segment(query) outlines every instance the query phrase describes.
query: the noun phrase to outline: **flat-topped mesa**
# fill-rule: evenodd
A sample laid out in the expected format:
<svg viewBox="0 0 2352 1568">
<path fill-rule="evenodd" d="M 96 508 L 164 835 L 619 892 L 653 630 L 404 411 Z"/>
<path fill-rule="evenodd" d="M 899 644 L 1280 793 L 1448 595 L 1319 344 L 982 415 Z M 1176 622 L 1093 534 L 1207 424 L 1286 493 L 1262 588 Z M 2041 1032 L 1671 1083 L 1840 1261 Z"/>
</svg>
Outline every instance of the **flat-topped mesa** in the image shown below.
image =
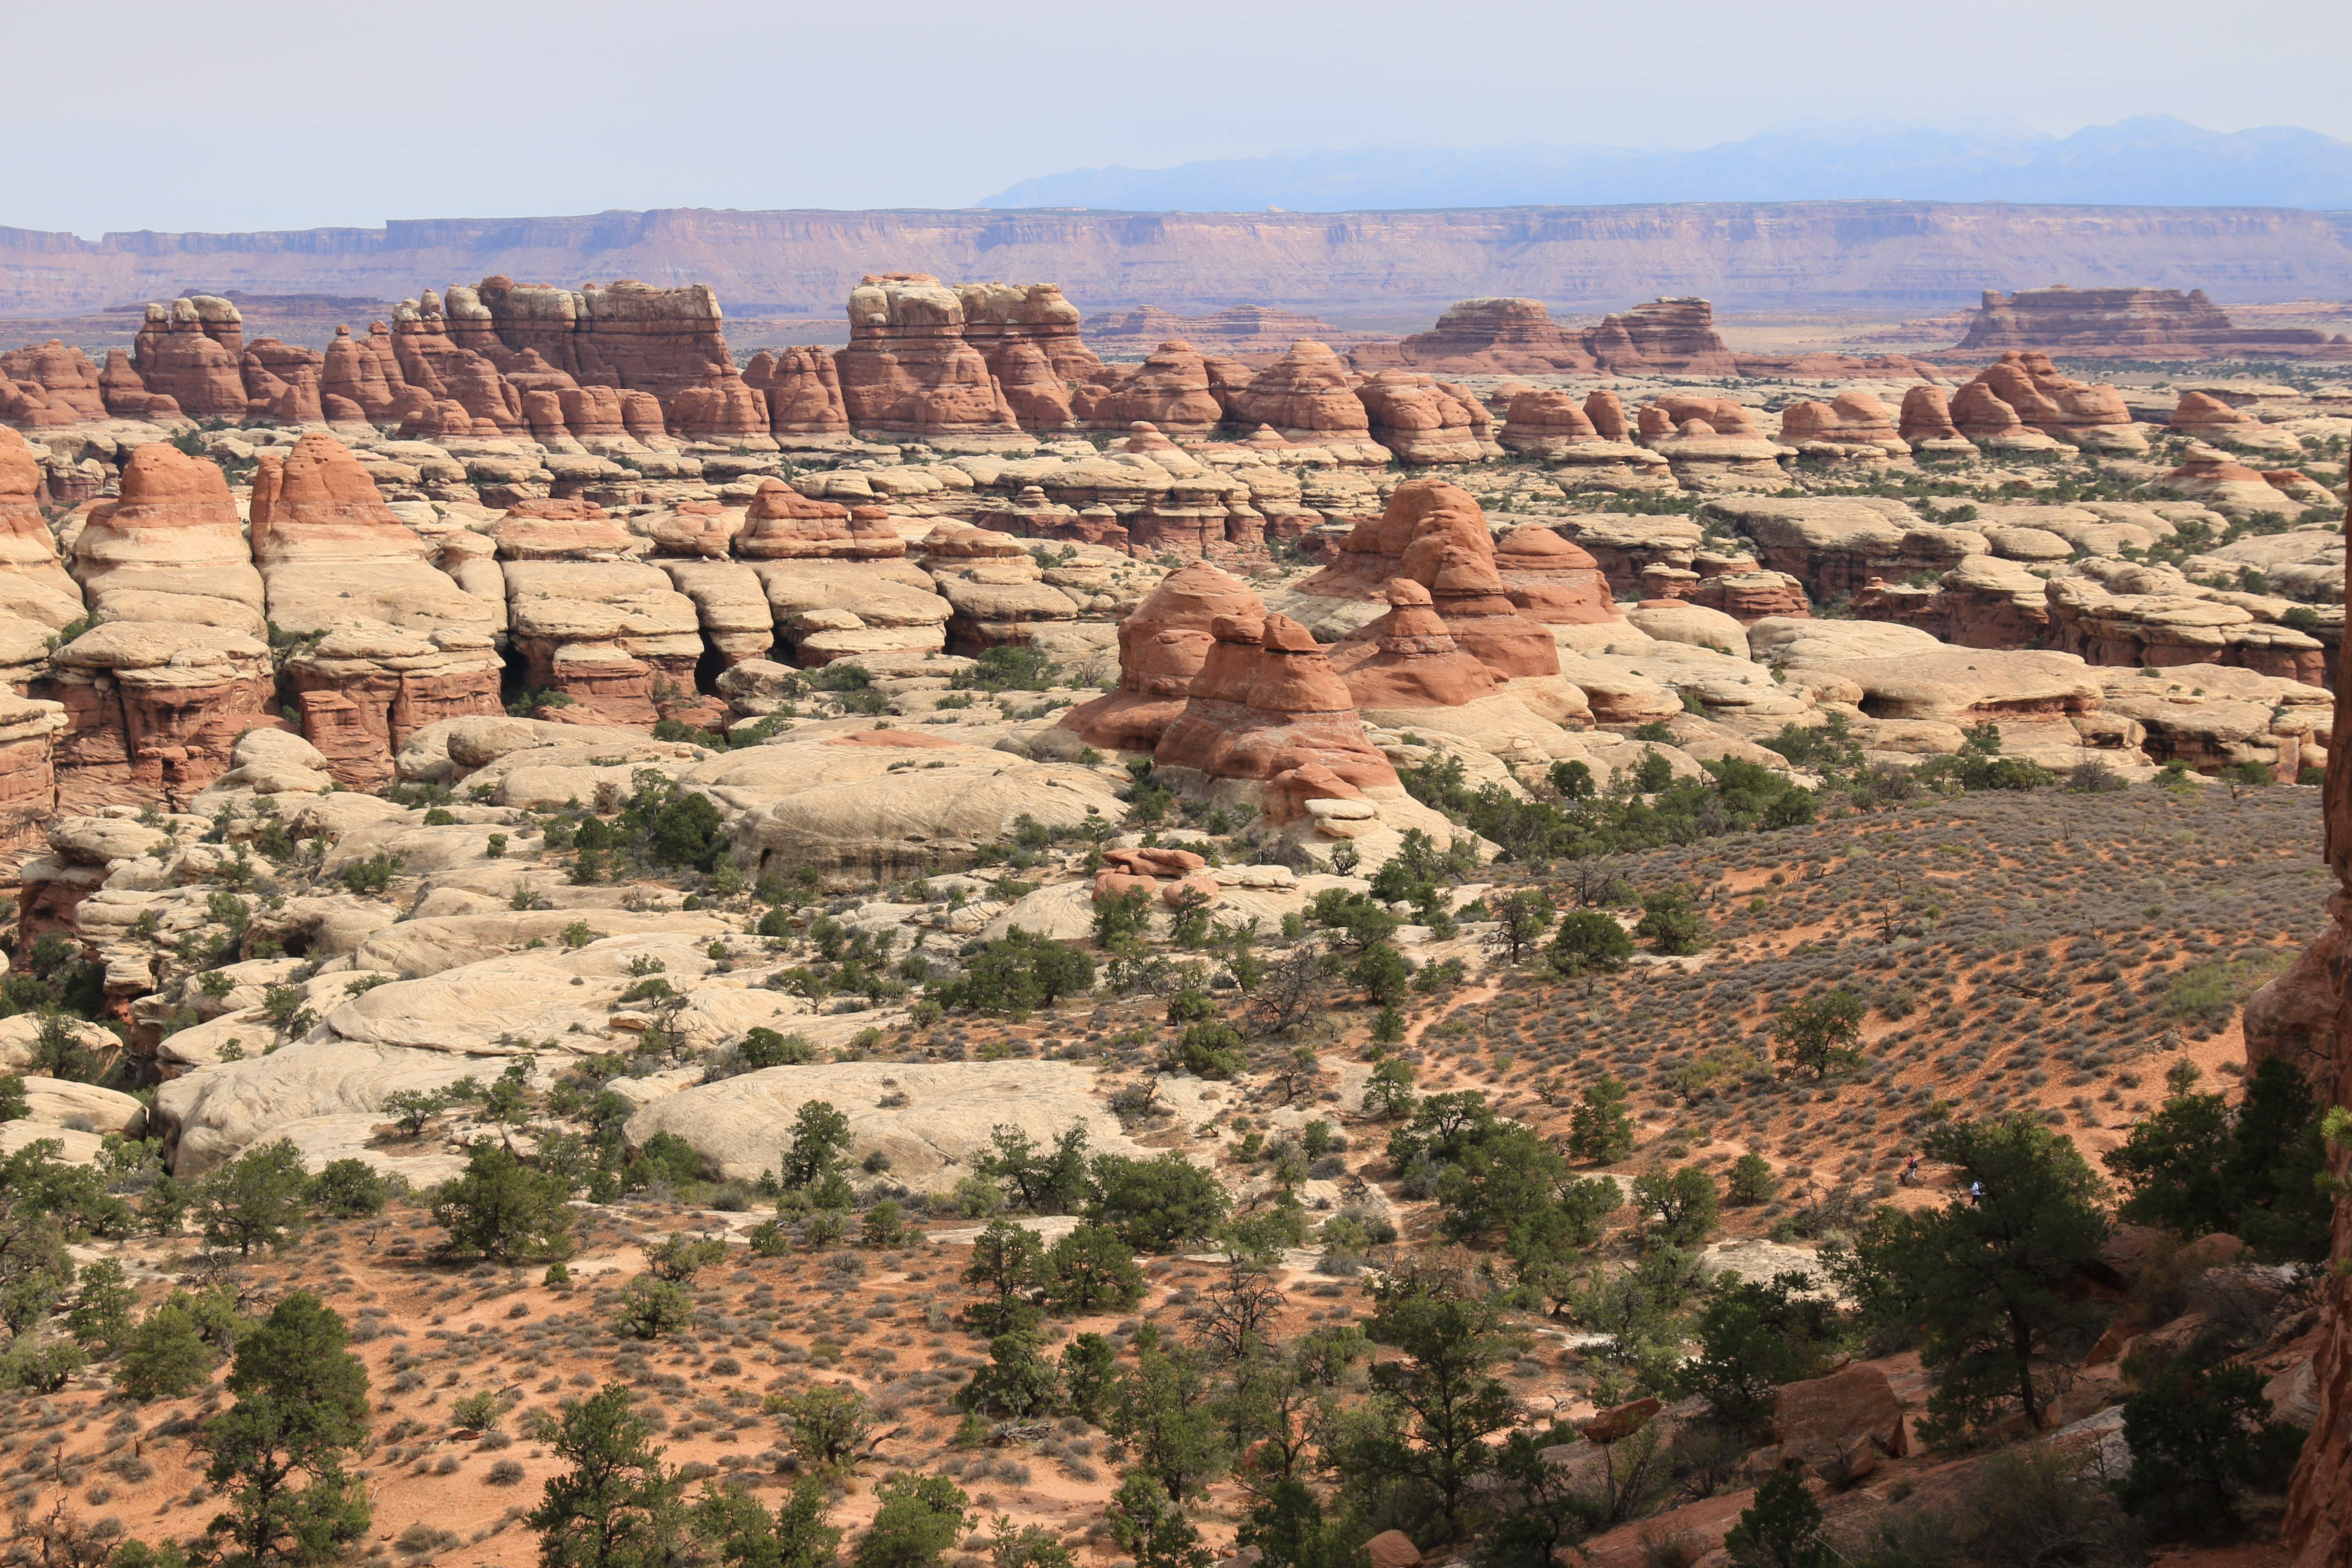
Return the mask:
<svg viewBox="0 0 2352 1568">
<path fill-rule="evenodd" d="M 742 376 L 747 384 L 760 391 L 766 399 L 772 433 L 783 446 L 836 443 L 849 434 L 849 424 L 839 377 L 831 352 L 820 347 L 789 347 L 774 352 L 761 351 L 748 363 Z"/>
<path fill-rule="evenodd" d="M 833 356 L 852 429 L 933 439 L 941 437 L 991 444 L 1017 444 L 1023 432 L 980 351 L 963 338 L 963 307 L 958 293 L 926 273 L 868 274 L 851 293 L 848 307 L 852 342 Z"/>
<path fill-rule="evenodd" d="M 1396 358 L 1387 363 L 1457 374 L 1538 374 L 1595 371 L 1601 367 L 1578 333 L 1551 321 L 1543 301 L 1521 298 L 1489 297 L 1460 300 L 1446 307 L 1431 331 L 1407 337 L 1394 346 Z"/>
<path fill-rule="evenodd" d="M 1058 723 L 1105 751 L 1152 751 L 1182 709 L 1213 643 L 1213 626 L 1222 618 L 1238 622 L 1264 617 L 1264 604 L 1246 584 L 1210 563 L 1199 561 L 1170 574 L 1118 626 L 1120 680 L 1117 689 L 1066 711 Z"/>
<path fill-rule="evenodd" d="M 1362 379 L 1356 388 L 1365 408 L 1370 437 L 1408 465 L 1469 464 L 1501 457 L 1503 448 L 1494 439 L 1492 416 L 1475 395 L 1426 375 L 1401 370 L 1383 370 Z"/>
<path fill-rule="evenodd" d="M 2197 358 L 2232 353 L 2285 357 L 2352 358 L 2352 343 L 2315 330 L 2270 327 L 2240 328 L 2200 289 L 2124 288 L 2077 289 L 2058 285 L 2007 294 L 1987 289 L 1956 352 L 1993 352 L 2034 349 L 2081 358 Z"/>
<path fill-rule="evenodd" d="M 187 418 L 240 421 L 247 416 L 247 397 L 242 375 L 243 328 L 241 314 L 229 300 L 201 294 L 146 306 L 144 321 L 134 338 L 131 364 L 147 394 L 171 397 Z"/>
<path fill-rule="evenodd" d="M 1107 374 L 1104 364 L 1081 340 L 1079 312 L 1054 283 L 959 285 L 956 291 L 964 310 L 964 340 L 981 352 L 1014 416 L 1024 429 L 1050 432 L 1074 428 L 1068 384 L 1097 382 Z"/>
<path fill-rule="evenodd" d="M 1281 357 L 1255 375 L 1231 398 L 1230 416 L 1238 424 L 1266 426 L 1288 440 L 1310 445 L 1332 438 L 1353 443 L 1370 439 L 1369 419 L 1348 367 L 1328 345 L 1309 339 L 1294 342 Z"/>
<path fill-rule="evenodd" d="M 1581 625 L 1608 623 L 1622 617 L 1605 574 L 1591 553 L 1548 528 L 1527 525 L 1506 533 L 1495 547 L 1495 567 L 1506 595 L 1525 618 L 1541 625 Z"/>
<path fill-rule="evenodd" d="M 1909 445 L 1898 432 L 1895 419 L 1877 399 L 1862 391 L 1842 391 L 1832 402 L 1803 401 L 1782 409 L 1780 438 L 1808 456 L 1909 456 Z"/>
<path fill-rule="evenodd" d="M 1187 342 L 1173 340 L 1161 342 L 1145 361 L 1122 378 L 1096 388 L 1079 388 L 1073 398 L 1075 415 L 1089 428 L 1118 430 L 1146 421 L 1164 435 L 1202 438 L 1214 434 L 1225 416 L 1223 406 L 1213 391 L 1208 361 Z"/>
<path fill-rule="evenodd" d="M 1396 578 L 1385 585 L 1389 612 L 1345 639 L 1332 650 L 1331 661 L 1359 709 L 1374 710 L 1461 707 L 1503 689 L 1505 679 L 1479 658 L 1464 648 L 1435 607 L 1431 591 L 1411 579 Z"/>
<path fill-rule="evenodd" d="M 1263 819 L 1278 826 L 1306 815 L 1310 799 L 1358 798 L 1365 788 L 1398 788 L 1395 771 L 1366 735 L 1348 689 L 1307 628 L 1284 616 L 1240 614 L 1215 617 L 1209 648 L 1181 712 L 1169 723 L 1153 753 L 1161 768 L 1193 770 L 1209 780 L 1240 781 L 1262 785 Z"/>
<path fill-rule="evenodd" d="M 1662 374 L 1728 376 L 1738 374 L 1733 355 L 1713 327 L 1711 302 L 1699 297 L 1662 297 L 1622 312 L 1605 316 L 1601 323 L 1581 334 L 1585 349 L 1605 368 L 1614 374 Z"/>
<path fill-rule="evenodd" d="M 2045 353 L 2011 351 L 1961 388 L 1952 400 L 1950 416 L 1961 434 L 1982 444 L 1998 442 L 2023 429 L 2064 444 L 2097 450 L 2144 452 L 2147 445 L 2120 394 L 2113 385 L 2084 384 L 2059 374 Z"/>
<path fill-rule="evenodd" d="M 392 513 L 352 454 L 331 436 L 311 431 L 286 456 L 264 456 L 255 478 L 250 531 L 253 554 L 265 580 L 270 623 L 303 640 L 283 665 L 281 684 L 292 692 L 307 740 L 325 756 L 330 773 L 348 787 L 377 789 L 394 778 L 394 758 L 410 735 L 442 718 L 501 711 L 502 663 L 495 644 L 505 625 L 505 604 L 469 594 L 426 560 L 430 546 Z"/>
</svg>

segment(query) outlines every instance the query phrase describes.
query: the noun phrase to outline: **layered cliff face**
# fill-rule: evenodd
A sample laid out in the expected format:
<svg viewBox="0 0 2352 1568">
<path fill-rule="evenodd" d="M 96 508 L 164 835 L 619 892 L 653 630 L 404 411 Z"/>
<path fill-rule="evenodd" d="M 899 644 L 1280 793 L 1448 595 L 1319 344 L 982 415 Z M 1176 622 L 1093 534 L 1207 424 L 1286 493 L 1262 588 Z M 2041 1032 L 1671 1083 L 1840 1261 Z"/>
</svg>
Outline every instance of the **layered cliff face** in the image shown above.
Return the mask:
<svg viewBox="0 0 2352 1568">
<path fill-rule="evenodd" d="M 501 711 L 502 661 L 496 644 L 505 626 L 504 605 L 468 593 L 431 563 L 427 543 L 391 512 L 351 452 L 329 434 L 305 435 L 287 458 L 264 458 L 251 500 L 250 550 L 263 577 L 270 624 L 300 641 L 282 665 L 283 687 L 299 708 L 301 730 L 338 781 L 352 788 L 380 788 L 393 777 L 394 757 L 412 733 L 446 717 Z"/>
<path fill-rule="evenodd" d="M 1741 310 L 1839 302 L 1970 305 L 1988 285 L 2031 289 L 2053 278 L 2124 275 L 2157 280 L 2252 278 L 2273 298 L 2352 296 L 2352 216 L 2288 209 L 2038 205 L 1892 201 L 1665 204 L 1325 215 L 1306 213 L 880 212 L 666 210 L 550 218 L 396 220 L 381 228 L 278 234 L 136 234 L 96 239 L 17 230 L 0 235 L 0 310 L 12 315 L 70 313 L 215 286 L 397 300 L 421 278 L 684 276 L 708 280 L 719 295 L 814 315 L 831 310 L 879 256 L 940 277 L 1051 277 L 1091 310 L 1151 300 L 1173 310 L 1253 299 L 1315 311 L 1364 304 L 1433 310 L 1473 296 L 1516 296 L 1601 308 L 1653 291 L 1661 277 Z"/>
<path fill-rule="evenodd" d="M 1589 373 L 1728 375 L 1738 373 L 1732 353 L 1714 330 L 1709 300 L 1692 297 L 1654 300 L 1584 329 L 1571 330 L 1551 322 L 1546 304 L 1536 299 L 1486 298 L 1460 300 L 1447 307 L 1433 330 L 1395 342 L 1360 345 L 1349 357 L 1360 370 L 1406 367 L 1458 374 Z"/>
<path fill-rule="evenodd" d="M 853 341 L 834 357 L 850 424 L 856 429 L 919 437 L 1017 440 L 1022 431 L 982 353 L 964 338 L 964 306 L 958 293 L 926 273 L 868 275 L 851 291 L 848 309 Z"/>
<path fill-rule="evenodd" d="M 2076 289 L 2058 285 L 2006 294 L 1988 289 L 1955 352 L 1998 352 L 2036 350 L 2076 357 L 2200 358 L 2233 354 L 2336 360 L 2352 359 L 2352 340 L 2307 329 L 2240 328 L 2199 289 L 2109 288 Z"/>
<path fill-rule="evenodd" d="M 92 508 L 75 544 L 74 571 L 97 625 L 56 651 L 50 673 L 34 683 L 33 695 L 63 703 L 70 722 L 58 742 L 68 805 L 185 799 L 226 769 L 238 734 L 277 722 L 264 714 L 273 694 L 262 582 L 245 544 L 235 502 L 219 468 L 159 443 L 142 447 L 123 468 L 120 500 Z"/>
<path fill-rule="evenodd" d="M 2329 1271 L 2321 1287 L 2324 1314 L 2320 1343 L 2312 1360 L 2318 1413 L 2294 1476 L 2284 1531 L 2295 1568 L 2344 1568 L 2352 1562 L 2352 1207 L 2338 1195 Z M 2282 1017 L 2309 1016 L 2315 1026 L 2310 1052 L 2294 1052 L 2325 1103 L 2352 1108 L 2352 965 L 2346 946 L 2352 915 L 2352 767 L 2329 767 L 2324 786 L 2325 854 L 2337 886 L 2327 902 L 2331 923 L 2296 965 L 2250 1001 L 2245 1016 L 2250 1065 L 2289 1044 L 2261 1026 Z M 2331 753 L 2339 757 L 2352 738 L 2352 706 L 2338 702 L 2335 710 Z M 2352 1174 L 2352 1150 L 2339 1143 L 2333 1148 L 2329 1169 L 2339 1179 Z M 2338 689 L 2342 689 L 2348 652 L 2339 652 Z M 2271 1006 L 2287 991 L 2288 1006 Z"/>
<path fill-rule="evenodd" d="M 180 412 L 192 418 L 243 419 L 248 401 L 241 373 L 242 317 L 232 303 L 215 296 L 198 295 L 147 306 L 145 322 L 137 335 L 131 363 L 146 393 L 172 397 Z"/>
<path fill-rule="evenodd" d="M 2112 386 L 2089 384 L 2060 374 L 2045 353 L 2011 351 L 1960 388 L 1951 400 L 1948 416 L 1960 434 L 1980 444 L 2014 443 L 2021 432 L 2094 450 L 2139 452 L 2147 445 L 2119 392 Z"/>
</svg>

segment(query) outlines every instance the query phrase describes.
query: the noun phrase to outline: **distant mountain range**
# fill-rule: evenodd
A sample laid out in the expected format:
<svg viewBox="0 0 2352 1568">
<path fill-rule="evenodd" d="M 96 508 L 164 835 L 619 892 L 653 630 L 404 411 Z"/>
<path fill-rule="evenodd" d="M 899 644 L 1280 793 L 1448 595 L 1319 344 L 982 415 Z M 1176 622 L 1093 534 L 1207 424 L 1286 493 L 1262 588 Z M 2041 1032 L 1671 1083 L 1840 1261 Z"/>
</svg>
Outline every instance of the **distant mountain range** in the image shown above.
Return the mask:
<svg viewBox="0 0 2352 1568">
<path fill-rule="evenodd" d="M 982 207 L 1212 212 L 1281 209 L 1319 212 L 1609 204 L 1881 199 L 2087 205 L 2352 208 L 2352 143 L 2294 126 L 2218 133 L 2156 114 L 2084 129 L 2063 138 L 2031 132 L 1842 125 L 1793 125 L 1696 152 L 1643 152 L 1601 146 L 1379 147 L 1185 163 L 1164 169 L 1084 168 L 1023 181 L 978 202 Z"/>
</svg>

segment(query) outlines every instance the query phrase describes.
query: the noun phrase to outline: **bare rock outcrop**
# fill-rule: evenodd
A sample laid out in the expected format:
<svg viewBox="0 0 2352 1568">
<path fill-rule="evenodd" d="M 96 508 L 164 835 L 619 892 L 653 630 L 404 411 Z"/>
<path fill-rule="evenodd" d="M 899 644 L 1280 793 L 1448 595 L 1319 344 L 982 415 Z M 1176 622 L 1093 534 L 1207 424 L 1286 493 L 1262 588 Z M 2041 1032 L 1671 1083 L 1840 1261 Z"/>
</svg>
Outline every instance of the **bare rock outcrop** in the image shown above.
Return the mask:
<svg viewBox="0 0 2352 1568">
<path fill-rule="evenodd" d="M 86 616 L 82 591 L 60 563 L 58 547 L 38 504 L 44 475 L 32 449 L 14 429 L 0 426 L 0 680 L 21 694 L 45 670 L 49 639 Z"/>
<path fill-rule="evenodd" d="M 1781 411 L 1780 440 L 1796 447 L 1801 456 L 1838 458 L 1909 456 L 1910 445 L 1898 431 L 1895 420 L 1878 400 L 1863 392 L 1849 390 L 1828 402 L 1809 401 L 1794 404 Z"/>
<path fill-rule="evenodd" d="M 1385 584 L 1389 611 L 1335 647 L 1330 660 L 1358 709 L 1424 709 L 1465 706 L 1497 693 L 1505 684 L 1501 676 L 1462 647 L 1434 607 L 1430 591 L 1412 579 L 1398 577 Z"/>
<path fill-rule="evenodd" d="M 1352 443 L 1371 439 L 1364 402 L 1357 395 L 1348 367 L 1328 345 L 1309 339 L 1293 342 L 1286 353 L 1251 379 L 1246 387 L 1233 396 L 1230 415 L 1237 423 L 1267 426 L 1287 440 L 1313 443 L 1332 439 Z"/>
<path fill-rule="evenodd" d="M 103 800 L 185 798 L 228 767 L 231 746 L 245 729 L 277 721 L 263 713 L 273 695 L 261 577 L 252 563 L 226 479 L 217 466 L 156 442 L 141 447 L 123 467 L 121 499 L 93 506 L 76 541 L 74 570 L 97 626 L 57 651 L 54 674 L 35 685 L 34 695 L 63 702 L 71 722 L 58 743 L 68 805 Z"/>
<path fill-rule="evenodd" d="M 562 693 L 572 703 L 552 711 L 564 718 L 596 724 L 649 725 L 663 717 L 702 718 L 705 704 L 696 692 L 696 671 L 704 649 L 694 601 L 677 590 L 667 574 L 638 560 L 646 544 L 583 503 L 541 503 L 511 510 L 498 530 L 498 546 L 509 599 L 511 647 L 529 689 Z"/>
<path fill-rule="evenodd" d="M 1234 781 L 1261 786 L 1262 813 L 1276 825 L 1313 814 L 1312 800 L 1360 798 L 1367 787 L 1398 788 L 1395 771 L 1366 736 L 1347 688 L 1313 637 L 1295 621 L 1275 615 L 1218 616 L 1212 627 L 1213 641 L 1181 711 L 1164 731 L 1153 755 L 1160 768 L 1190 770 L 1209 781 Z"/>
<path fill-rule="evenodd" d="M 982 848 L 1008 840 L 1023 815 L 1054 831 L 1076 830 L 1093 815 L 1116 819 L 1122 809 L 1107 777 L 1088 766 L 1030 761 L 1005 750 L 961 742 L 939 732 L 840 725 L 803 741 L 742 749 L 687 769 L 680 780 L 741 812 L 730 825 L 737 862 L 751 876 L 771 869 L 789 876 L 805 866 L 824 876 L 866 881 L 878 870 L 921 875 L 957 870 L 970 865 Z"/>
<path fill-rule="evenodd" d="M 1097 388 L 1079 388 L 1073 402 L 1076 416 L 1090 428 L 1122 429 L 1139 422 L 1149 423 L 1163 435 L 1192 437 L 1212 436 L 1225 417 L 1225 409 L 1213 391 L 1208 361 L 1187 342 L 1173 340 L 1162 342 L 1127 375 Z"/>
<path fill-rule="evenodd" d="M 1153 751 L 1170 724 L 1182 712 L 1192 681 L 1206 662 L 1219 619 L 1243 621 L 1264 611 L 1257 595 L 1240 581 L 1208 563 L 1196 563 L 1171 573 L 1118 627 L 1120 681 L 1117 689 L 1066 711 L 1059 723 L 1104 751 Z"/>
<path fill-rule="evenodd" d="M 1488 297 L 1456 301 L 1444 309 L 1433 330 L 1406 338 L 1394 345 L 1396 364 L 1454 374 L 1590 373 L 1601 367 L 1577 332 L 1552 322 L 1543 302 L 1529 299 Z"/>
<path fill-rule="evenodd" d="M 1364 408 L 1371 438 L 1402 461 L 1412 465 L 1467 464 L 1499 458 L 1503 450 L 1494 438 L 1492 416 L 1478 398 L 1428 376 L 1401 370 L 1382 370 L 1362 380 L 1357 389 Z"/>
<path fill-rule="evenodd" d="M 2304 455 L 2301 442 L 2293 433 L 2270 426 L 2244 410 L 2209 394 L 2193 390 L 2183 392 L 2168 425 L 2170 431 L 2234 451 L 2273 456 L 2299 462 Z"/>
<path fill-rule="evenodd" d="M 1613 621 L 1619 614 L 1606 576 L 1592 554 L 1548 528 L 1529 525 L 1507 531 L 1495 545 L 1495 565 L 1505 592 L 1525 618 L 1545 625 L 1589 625 Z"/>
<path fill-rule="evenodd" d="M 789 347 L 774 353 L 764 351 L 751 357 L 742 374 L 747 384 L 762 393 L 768 407 L 771 431 L 782 446 L 832 445 L 849 436 L 849 422 L 838 374 L 831 351 L 814 347 Z"/>
<path fill-rule="evenodd" d="M 299 709 L 303 731 L 338 782 L 353 788 L 380 788 L 393 778 L 394 755 L 414 731 L 446 717 L 500 711 L 502 665 L 495 642 L 504 626 L 503 607 L 467 592 L 426 560 L 431 546 L 390 511 L 351 452 L 331 435 L 311 431 L 283 459 L 265 456 L 256 475 L 249 542 L 265 583 L 270 622 L 300 641 L 283 665 L 284 682 Z"/>
<path fill-rule="evenodd" d="M 2059 374 L 2045 353 L 2011 351 L 1959 389 L 1951 401 L 1950 416 L 1960 434 L 1979 444 L 1998 447 L 2032 445 L 2018 440 L 2021 430 L 2066 445 L 2104 451 L 2134 452 L 2144 451 L 2147 445 L 2119 392 L 2112 386 L 2087 384 Z"/>
<path fill-rule="evenodd" d="M 2257 615 L 2255 597 L 2202 590 L 2173 569 L 2123 566 L 2103 582 L 2089 574 L 2052 579 L 2047 585 L 2050 645 L 2097 665 L 2159 668 L 2188 664 L 2229 666 L 2324 688 L 2329 672 L 2325 645 L 2300 630 Z"/>
<path fill-rule="evenodd" d="M 749 566 L 770 608 L 774 646 L 790 650 L 803 666 L 822 666 L 838 658 L 864 654 L 937 652 L 944 648 L 951 606 L 921 568 L 907 560 L 907 544 L 878 509 L 856 509 L 806 497 L 776 481 L 767 481 L 755 495 L 734 542 L 735 554 Z"/>
<path fill-rule="evenodd" d="M 247 397 L 242 375 L 243 328 L 241 313 L 227 300 L 201 295 L 147 305 L 144 322 L 134 339 L 131 363 L 146 394 L 171 397 L 180 412 L 190 418 L 241 421 L 247 415 Z"/>
<path fill-rule="evenodd" d="M 964 306 L 957 292 L 926 273 L 868 274 L 851 293 L 848 308 L 852 342 L 833 355 L 849 422 L 857 430 L 986 446 L 1020 443 L 1022 429 L 979 349 L 964 338 Z"/>
<path fill-rule="evenodd" d="M 54 340 L 0 353 L 0 423 L 32 428 L 62 426 L 105 417 L 117 411 L 110 401 L 104 375 L 79 348 Z M 144 396 L 124 399 L 129 417 L 166 417 L 173 409 L 155 409 Z"/>
</svg>

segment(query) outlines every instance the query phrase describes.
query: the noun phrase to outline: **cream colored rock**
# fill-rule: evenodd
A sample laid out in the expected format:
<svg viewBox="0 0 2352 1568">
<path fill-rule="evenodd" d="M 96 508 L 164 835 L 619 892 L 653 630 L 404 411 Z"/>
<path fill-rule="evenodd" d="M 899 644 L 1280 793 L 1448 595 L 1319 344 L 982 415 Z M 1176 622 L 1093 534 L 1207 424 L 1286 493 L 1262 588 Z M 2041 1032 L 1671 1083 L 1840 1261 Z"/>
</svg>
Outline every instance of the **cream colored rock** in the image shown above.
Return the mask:
<svg viewBox="0 0 2352 1568">
<path fill-rule="evenodd" d="M 146 1121 L 146 1108 L 132 1096 L 96 1085 L 35 1075 L 22 1078 L 29 1121 L 46 1126 L 65 1128 L 100 1135 L 119 1134 L 130 1139 L 142 1136 Z"/>
<path fill-rule="evenodd" d="M 52 1157 L 68 1164 L 88 1165 L 96 1162 L 101 1152 L 103 1140 L 99 1134 L 58 1127 L 26 1119 L 0 1123 L 0 1155 L 15 1154 L 39 1142 L 53 1145 Z"/>
<path fill-rule="evenodd" d="M 694 912 L 642 913 L 613 909 L 586 912 L 575 910 L 513 910 L 403 921 L 374 932 L 353 952 L 357 966 L 413 978 L 437 975 L 532 947 L 559 945 L 569 929 L 583 923 L 597 938 L 659 935 L 708 942 L 730 929 L 719 917 Z"/>
<path fill-rule="evenodd" d="M 1125 813 L 1108 780 L 1088 767 L 1030 762 L 1011 752 L 969 745 L 929 732 L 809 726 L 767 744 L 738 751 L 686 770 L 680 780 L 743 815 L 731 825 L 737 861 L 751 875 L 771 868 L 789 874 L 801 867 L 866 879 L 887 870 L 925 872 L 958 868 L 982 845 L 1003 842 L 1024 813 L 1048 827 L 1076 828 L 1092 813 L 1117 822 Z"/>
<path fill-rule="evenodd" d="M 1142 1155 L 1097 1096 L 1094 1068 L 1075 1062 L 1007 1061 L 992 1063 L 836 1063 L 769 1068 L 686 1089 L 651 1102 L 628 1120 L 625 1134 L 634 1147 L 666 1131 L 685 1139 L 720 1179 L 748 1181 L 774 1169 L 799 1108 L 814 1100 L 831 1104 L 848 1119 L 851 1142 L 846 1155 L 854 1166 L 877 1152 L 887 1158 L 889 1178 L 923 1191 L 950 1191 L 986 1147 L 994 1126 L 1012 1125 L 1045 1145 L 1074 1124 L 1086 1127 L 1090 1152 Z M 905 1103 L 884 1106 L 883 1100 L 902 1096 Z"/>
<path fill-rule="evenodd" d="M 167 1081 L 157 1089 L 153 1116 L 167 1142 L 173 1172 L 184 1179 L 203 1173 L 256 1143 L 291 1134 L 310 1118 L 380 1113 L 386 1096 L 398 1089 L 435 1090 L 467 1076 L 492 1077 L 502 1065 L 445 1050 L 336 1041 L 293 1043 L 269 1054 L 203 1068 Z"/>
<path fill-rule="evenodd" d="M 0 1071 L 15 1071 L 32 1065 L 41 1020 L 37 1015 L 24 1014 L 0 1019 Z M 68 1017 L 64 1022 L 77 1046 L 107 1058 L 121 1053 L 122 1039 L 100 1025 Z"/>
<path fill-rule="evenodd" d="M 486 715 L 443 720 L 417 731 L 403 746 L 396 760 L 400 778 L 405 782 L 445 784 L 460 783 L 474 772 L 514 752 L 539 747 L 572 747 L 606 743 L 629 744 L 645 739 L 639 731 L 618 727 L 586 726 L 549 721 Z"/>
<path fill-rule="evenodd" d="M 1708 648 L 1742 659 L 1750 657 L 1747 631 L 1734 616 L 1696 605 L 1644 603 L 1626 611 L 1626 619 L 1631 625 L 1654 639 Z"/>
</svg>

